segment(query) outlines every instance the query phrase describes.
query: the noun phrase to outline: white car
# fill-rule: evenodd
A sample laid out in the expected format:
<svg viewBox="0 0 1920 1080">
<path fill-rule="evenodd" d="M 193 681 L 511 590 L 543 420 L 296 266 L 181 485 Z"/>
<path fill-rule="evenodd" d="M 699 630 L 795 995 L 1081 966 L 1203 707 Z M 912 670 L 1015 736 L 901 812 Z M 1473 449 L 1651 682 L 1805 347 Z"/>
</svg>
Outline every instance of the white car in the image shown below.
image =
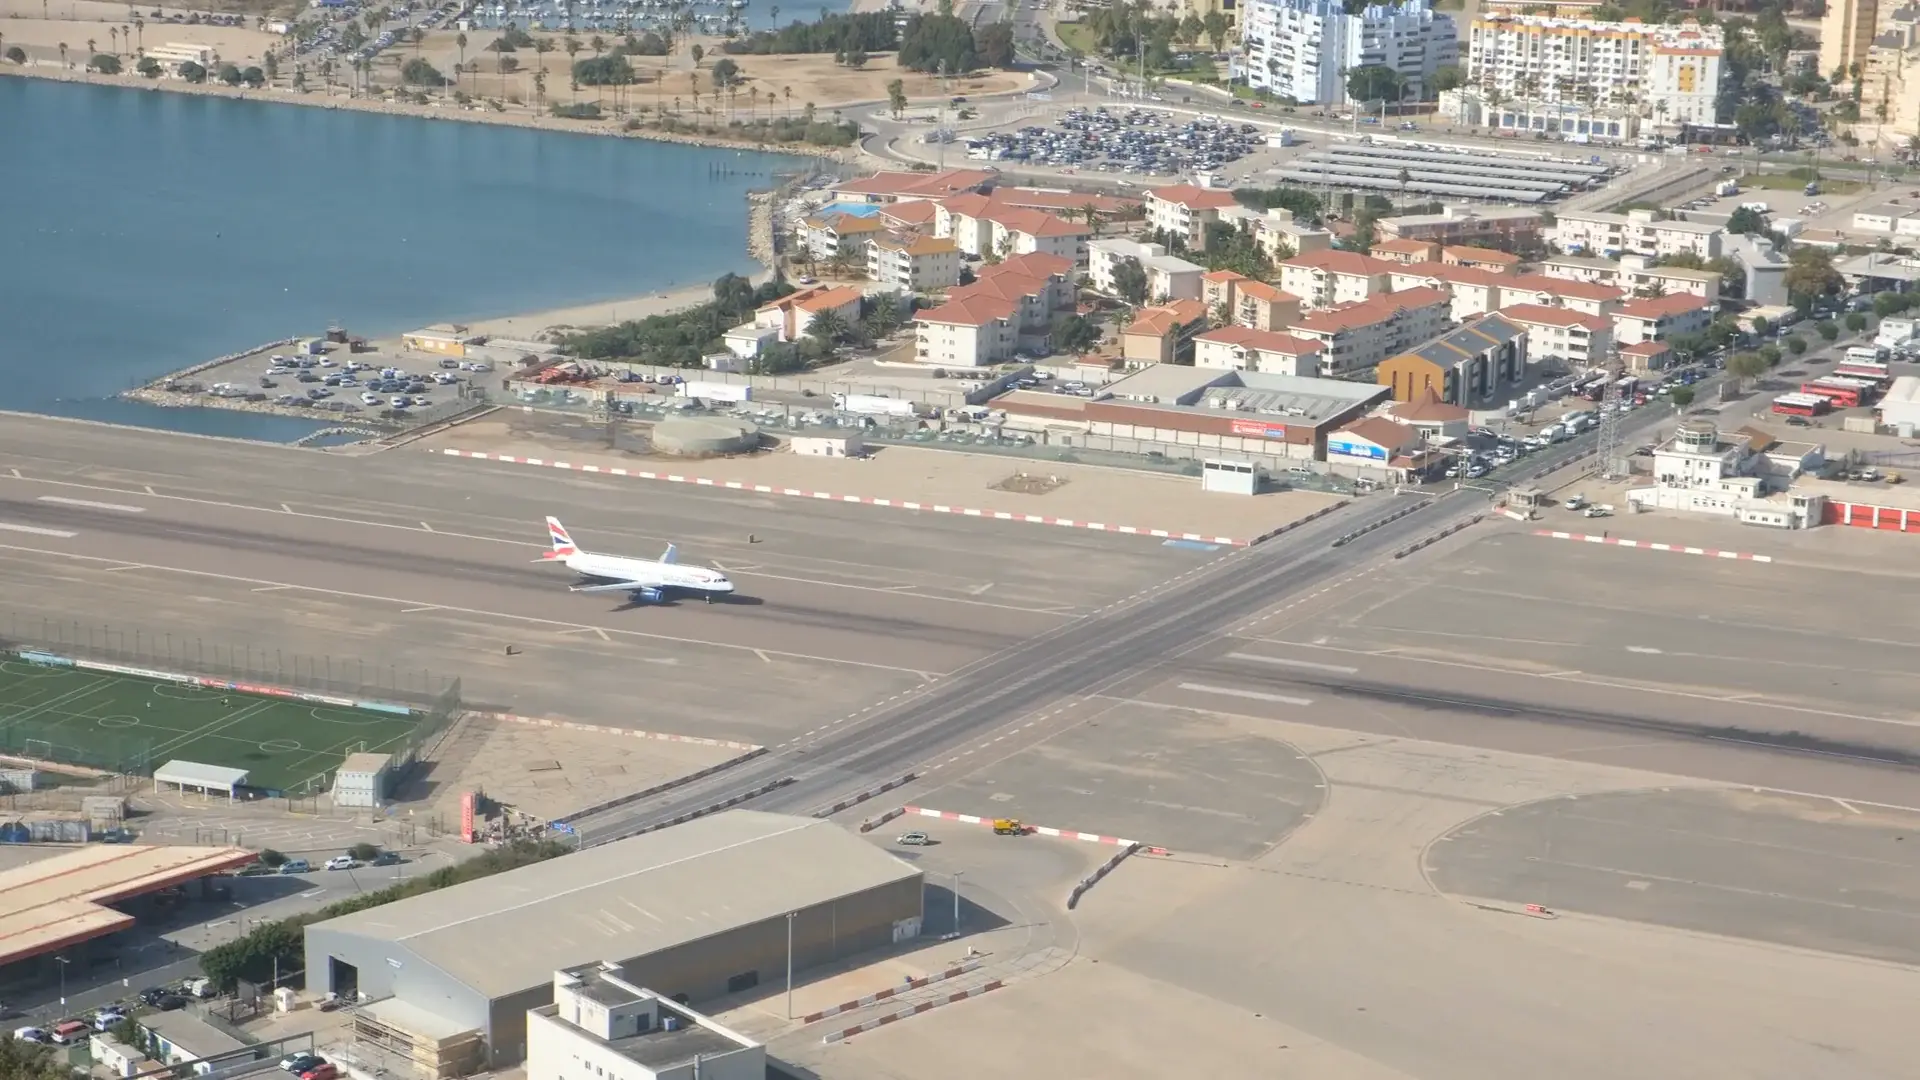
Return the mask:
<svg viewBox="0 0 1920 1080">
<path fill-rule="evenodd" d="M 19 1027 L 13 1031 L 13 1038 L 17 1040 L 50 1044 L 52 1040 L 51 1036 L 43 1029 L 31 1026 Z"/>
<path fill-rule="evenodd" d="M 901 834 L 896 840 L 897 844 L 905 846 L 928 846 L 931 842 L 929 837 L 926 833 L 919 831 L 911 831 Z"/>
<path fill-rule="evenodd" d="M 340 855 L 329 859 L 323 864 L 323 869 L 329 871 L 353 869 L 360 864 L 351 855 Z"/>
</svg>

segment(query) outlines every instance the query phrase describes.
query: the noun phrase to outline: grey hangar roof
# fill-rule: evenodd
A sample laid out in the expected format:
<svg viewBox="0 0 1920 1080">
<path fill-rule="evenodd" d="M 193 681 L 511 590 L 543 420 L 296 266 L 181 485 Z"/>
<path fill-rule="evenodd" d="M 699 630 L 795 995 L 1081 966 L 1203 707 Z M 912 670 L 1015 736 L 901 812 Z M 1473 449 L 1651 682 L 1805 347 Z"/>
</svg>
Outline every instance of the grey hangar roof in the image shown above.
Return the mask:
<svg viewBox="0 0 1920 1080">
<path fill-rule="evenodd" d="M 1604 180 L 1610 171 L 1604 166 L 1499 154 L 1475 154 L 1394 146 L 1341 144 L 1306 155 L 1272 172 L 1283 179 L 1327 185 L 1400 191 L 1400 172 L 1409 174 L 1405 191 L 1431 194 L 1537 203 Z"/>
<path fill-rule="evenodd" d="M 487 997 L 502 997 L 550 981 L 555 970 L 603 960 L 625 960 L 676 947 L 811 906 L 920 876 L 920 871 L 829 822 L 736 809 L 329 920 L 312 928 L 395 944 Z"/>
</svg>

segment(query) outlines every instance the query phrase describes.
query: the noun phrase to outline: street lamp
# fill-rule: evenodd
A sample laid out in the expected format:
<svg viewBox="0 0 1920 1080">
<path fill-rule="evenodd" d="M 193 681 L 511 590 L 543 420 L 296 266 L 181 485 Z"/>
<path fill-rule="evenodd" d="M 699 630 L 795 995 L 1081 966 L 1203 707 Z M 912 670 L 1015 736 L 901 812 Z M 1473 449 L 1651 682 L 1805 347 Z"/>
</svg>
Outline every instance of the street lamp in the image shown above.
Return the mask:
<svg viewBox="0 0 1920 1080">
<path fill-rule="evenodd" d="M 62 1007 L 66 1006 L 67 1000 L 65 990 L 66 972 L 69 961 L 63 956 L 57 956 L 53 957 L 60 964 L 60 991 L 59 1000 Z"/>
<path fill-rule="evenodd" d="M 952 931 L 957 934 L 960 929 L 961 889 L 961 878 L 965 871 L 955 871 L 952 875 L 954 880 L 953 893 L 953 914 Z"/>
<path fill-rule="evenodd" d="M 787 963 L 786 986 L 786 1013 L 789 1020 L 793 1018 L 792 998 L 793 984 L 793 944 L 794 922 L 798 912 L 789 912 L 785 915 L 787 928 Z"/>
</svg>

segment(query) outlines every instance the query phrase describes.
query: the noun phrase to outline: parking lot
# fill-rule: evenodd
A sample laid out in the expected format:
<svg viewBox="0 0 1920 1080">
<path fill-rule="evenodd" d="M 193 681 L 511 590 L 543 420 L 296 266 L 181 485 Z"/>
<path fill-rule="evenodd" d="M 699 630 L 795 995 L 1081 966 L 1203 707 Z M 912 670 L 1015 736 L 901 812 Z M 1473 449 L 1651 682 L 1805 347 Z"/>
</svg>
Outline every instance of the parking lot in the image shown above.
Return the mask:
<svg viewBox="0 0 1920 1080">
<path fill-rule="evenodd" d="M 153 388 L 166 395 L 189 395 L 198 404 L 226 405 L 241 404 L 300 414 L 333 414 L 344 420 L 408 421 L 463 402 L 469 381 L 492 370 L 490 362 L 457 360 L 394 352 L 363 350 L 338 342 L 327 342 L 316 353 L 307 347 L 279 346 L 249 354 L 191 376 L 163 381 Z"/>
<path fill-rule="evenodd" d="M 1029 125 L 1015 131 L 994 133 L 966 142 L 969 158 L 1018 164 L 1071 168 L 1086 171 L 1158 176 L 1199 172 L 1206 173 L 1241 160 L 1266 144 L 1256 125 L 1203 116 L 1182 122 L 1169 114 L 1138 108 L 1119 110 L 1101 106 L 1090 109 L 1079 107 L 1068 109 L 1052 127 Z"/>
</svg>

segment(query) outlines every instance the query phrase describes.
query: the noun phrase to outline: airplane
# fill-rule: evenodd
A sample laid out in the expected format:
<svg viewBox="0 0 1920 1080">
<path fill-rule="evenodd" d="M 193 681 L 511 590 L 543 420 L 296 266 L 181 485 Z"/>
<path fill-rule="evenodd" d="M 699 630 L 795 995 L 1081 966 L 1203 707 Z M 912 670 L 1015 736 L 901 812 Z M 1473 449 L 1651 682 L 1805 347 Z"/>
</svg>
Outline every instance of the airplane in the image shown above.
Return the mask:
<svg viewBox="0 0 1920 1080">
<path fill-rule="evenodd" d="M 550 516 L 545 518 L 553 547 L 535 562 L 560 562 L 593 583 L 570 586 L 570 591 L 584 593 L 607 592 L 628 592 L 633 603 L 656 603 L 662 601 L 668 591 L 676 590 L 701 593 L 710 604 L 715 594 L 731 594 L 736 587 L 724 574 L 709 568 L 678 564 L 676 546 L 670 543 L 657 561 L 590 553 L 579 549 L 559 519 Z"/>
</svg>

